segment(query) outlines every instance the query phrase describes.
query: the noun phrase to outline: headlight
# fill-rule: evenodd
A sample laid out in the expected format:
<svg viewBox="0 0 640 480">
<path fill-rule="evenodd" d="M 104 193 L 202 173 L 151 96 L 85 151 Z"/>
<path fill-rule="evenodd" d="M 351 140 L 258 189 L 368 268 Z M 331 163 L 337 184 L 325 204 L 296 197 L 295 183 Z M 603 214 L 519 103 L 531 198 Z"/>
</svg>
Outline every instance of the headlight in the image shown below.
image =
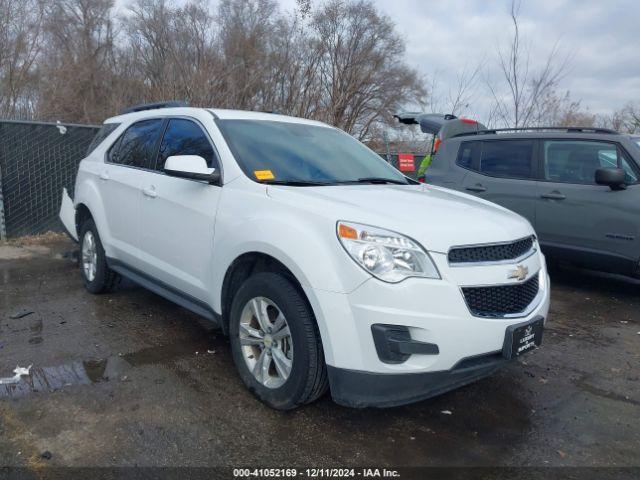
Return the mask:
<svg viewBox="0 0 640 480">
<path fill-rule="evenodd" d="M 418 243 L 403 235 L 390 231 L 375 227 L 353 223 L 338 222 L 337 227 L 338 238 L 349 255 L 365 270 L 376 277 L 386 282 L 397 283 L 409 277 L 440 278 L 438 271 L 429 255 Z"/>
</svg>

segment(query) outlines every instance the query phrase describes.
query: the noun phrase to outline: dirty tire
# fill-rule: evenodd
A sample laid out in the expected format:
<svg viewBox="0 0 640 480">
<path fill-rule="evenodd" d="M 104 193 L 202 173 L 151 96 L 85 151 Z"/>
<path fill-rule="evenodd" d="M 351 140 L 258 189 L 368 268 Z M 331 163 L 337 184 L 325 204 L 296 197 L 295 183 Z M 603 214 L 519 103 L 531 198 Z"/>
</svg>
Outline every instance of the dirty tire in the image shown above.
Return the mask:
<svg viewBox="0 0 640 480">
<path fill-rule="evenodd" d="M 273 408 L 280 410 L 289 410 L 313 401 L 323 395 L 328 387 L 327 372 L 321 340 L 313 312 L 302 294 L 287 277 L 277 273 L 266 272 L 253 275 L 240 287 L 234 297 L 231 308 L 229 330 L 233 359 L 240 376 L 249 390 L 263 402 Z M 241 349 L 239 333 L 242 309 L 254 297 L 266 297 L 275 302 L 286 318 L 290 330 L 293 347 L 293 359 L 291 372 L 285 383 L 277 388 L 268 388 L 257 381 L 247 366 Z"/>
<path fill-rule="evenodd" d="M 121 278 L 119 274 L 112 270 L 107 266 L 106 257 L 97 229 L 93 220 L 88 218 L 83 224 L 80 229 L 79 243 L 80 247 L 79 261 L 81 274 L 86 288 L 89 292 L 96 294 L 102 293 L 114 290 L 119 283 Z M 87 232 L 91 232 L 96 242 L 97 264 L 95 276 L 93 280 L 88 279 L 82 266 L 82 247 L 85 236 Z"/>
</svg>

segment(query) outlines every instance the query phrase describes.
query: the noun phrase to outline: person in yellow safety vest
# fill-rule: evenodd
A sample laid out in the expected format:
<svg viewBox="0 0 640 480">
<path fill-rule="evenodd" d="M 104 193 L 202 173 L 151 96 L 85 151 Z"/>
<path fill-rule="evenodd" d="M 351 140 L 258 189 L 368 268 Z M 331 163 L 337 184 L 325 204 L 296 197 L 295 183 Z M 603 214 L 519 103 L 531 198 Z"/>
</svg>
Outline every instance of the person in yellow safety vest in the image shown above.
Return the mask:
<svg viewBox="0 0 640 480">
<path fill-rule="evenodd" d="M 436 152 L 442 141 L 436 136 L 432 145 L 431 153 L 427 154 L 423 159 L 417 172 L 417 176 L 419 179 L 424 176 L 426 171 L 429 167 L 431 165 L 432 159 Z"/>
<path fill-rule="evenodd" d="M 428 155 L 425 155 L 418 169 L 417 174 L 418 177 L 424 176 L 424 175 L 426 171 L 429 167 L 431 163 L 432 159 L 432 155 L 430 154 L 426 154 Z"/>
</svg>

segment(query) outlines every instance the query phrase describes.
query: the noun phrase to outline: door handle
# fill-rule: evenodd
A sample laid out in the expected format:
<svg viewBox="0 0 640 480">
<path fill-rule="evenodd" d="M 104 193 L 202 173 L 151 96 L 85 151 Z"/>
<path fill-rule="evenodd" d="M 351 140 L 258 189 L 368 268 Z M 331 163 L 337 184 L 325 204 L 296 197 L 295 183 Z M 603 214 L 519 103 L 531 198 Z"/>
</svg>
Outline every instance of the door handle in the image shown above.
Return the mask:
<svg viewBox="0 0 640 480">
<path fill-rule="evenodd" d="M 104 171 L 99 174 L 99 178 L 104 181 L 106 181 L 110 179 L 108 172 Z"/>
<path fill-rule="evenodd" d="M 143 194 L 148 197 L 153 198 L 157 197 L 157 191 L 156 191 L 154 186 L 151 186 L 151 187 L 144 189 L 143 190 Z"/>
<path fill-rule="evenodd" d="M 483 185 L 479 184 L 475 184 L 477 185 L 465 187 L 467 188 L 465 189 L 471 191 L 476 192 L 482 192 L 486 191 L 486 189 Z"/>
<path fill-rule="evenodd" d="M 554 191 L 549 193 L 543 194 L 542 193 L 541 198 L 546 199 L 558 200 L 562 200 L 567 199 L 565 195 L 557 191 Z"/>
</svg>

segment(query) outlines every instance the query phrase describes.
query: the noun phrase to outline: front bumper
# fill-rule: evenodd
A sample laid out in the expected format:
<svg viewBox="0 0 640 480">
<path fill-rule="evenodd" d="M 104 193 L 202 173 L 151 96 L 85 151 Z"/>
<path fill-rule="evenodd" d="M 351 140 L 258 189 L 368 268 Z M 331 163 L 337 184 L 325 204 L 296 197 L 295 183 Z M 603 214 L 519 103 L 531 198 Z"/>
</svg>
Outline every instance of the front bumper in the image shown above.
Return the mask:
<svg viewBox="0 0 640 480">
<path fill-rule="evenodd" d="M 335 402 L 342 405 L 358 408 L 371 407 L 392 407 L 415 402 L 436 396 L 478 380 L 494 373 L 509 361 L 503 357 L 501 352 L 463 360 L 450 370 L 443 371 L 403 374 L 383 374 L 341 369 L 328 366 L 331 393 Z"/>
<path fill-rule="evenodd" d="M 74 242 L 78 242 L 78 232 L 76 232 L 75 218 L 76 210 L 74 204 L 67 191 L 66 188 L 63 188 L 61 203 L 59 214 L 59 218 L 67 234 Z"/>
<path fill-rule="evenodd" d="M 340 403 L 363 406 L 368 405 L 390 406 L 430 397 L 490 374 L 507 361 L 495 353 L 502 350 L 506 331 L 509 326 L 532 320 L 537 317 L 547 318 L 549 307 L 549 281 L 543 256 L 539 252 L 518 263 L 528 267 L 529 278 L 537 273 L 540 279 L 539 294 L 522 315 L 500 318 L 485 318 L 472 315 L 464 300 L 461 287 L 479 285 L 501 285 L 516 282 L 507 277 L 516 265 L 506 264 L 488 266 L 450 267 L 444 254 L 431 254 L 443 279 L 438 280 L 411 278 L 397 284 L 390 284 L 371 278 L 349 294 L 314 290 L 312 304 L 317 317 L 329 372 L 332 395 Z M 413 354 L 399 363 L 389 363 L 381 359 L 376 349 L 371 325 L 400 325 L 408 329 L 411 340 L 436 346 L 431 354 Z M 492 363 L 469 364 L 467 360 L 474 358 L 492 358 Z"/>
</svg>

